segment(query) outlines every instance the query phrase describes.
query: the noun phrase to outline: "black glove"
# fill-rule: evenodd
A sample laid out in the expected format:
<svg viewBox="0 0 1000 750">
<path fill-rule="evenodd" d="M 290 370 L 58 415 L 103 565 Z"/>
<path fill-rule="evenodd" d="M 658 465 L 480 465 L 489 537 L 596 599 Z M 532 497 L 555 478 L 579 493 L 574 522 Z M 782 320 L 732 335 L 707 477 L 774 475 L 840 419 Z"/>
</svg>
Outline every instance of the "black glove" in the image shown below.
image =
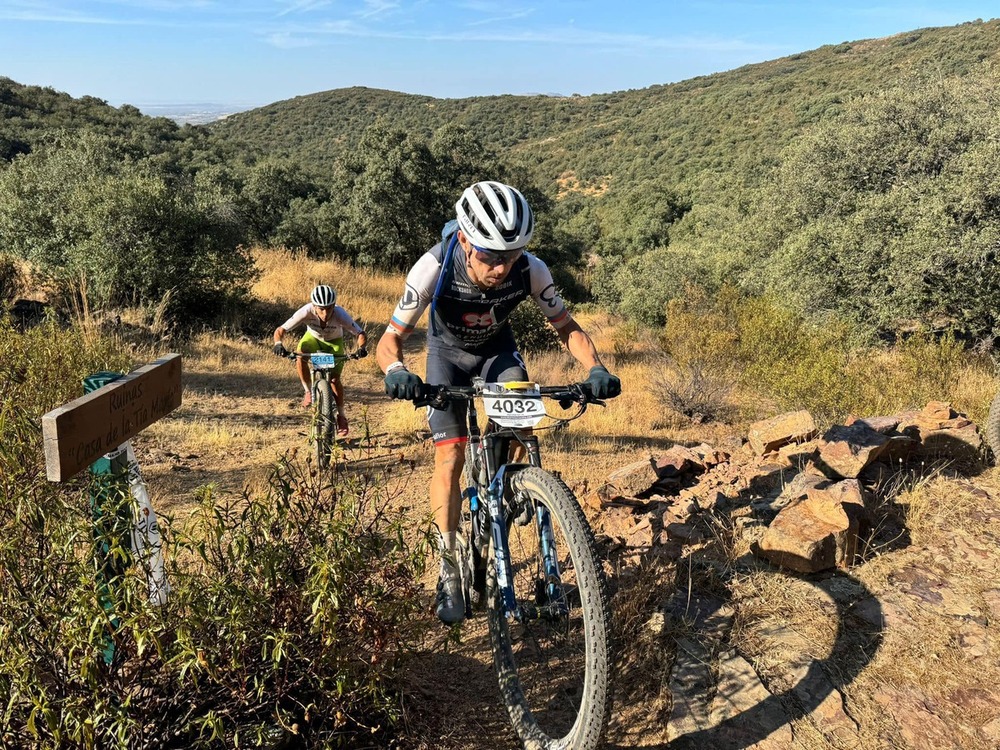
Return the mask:
<svg viewBox="0 0 1000 750">
<path fill-rule="evenodd" d="M 599 399 L 604 399 L 616 397 L 621 394 L 621 382 L 619 378 L 613 375 L 603 365 L 592 367 L 585 382 L 589 387 L 594 398 Z"/>
<path fill-rule="evenodd" d="M 420 377 L 403 368 L 398 368 L 385 376 L 385 392 L 393 399 L 414 400 L 422 396 L 423 382 Z"/>
<path fill-rule="evenodd" d="M 288 352 L 281 341 L 274 344 L 272 351 L 275 355 L 281 357 L 286 357 L 288 354 Z"/>
<path fill-rule="evenodd" d="M 357 349 L 355 353 L 356 358 L 360 359 L 368 356 L 368 352 L 366 347 L 362 346 Z"/>
</svg>

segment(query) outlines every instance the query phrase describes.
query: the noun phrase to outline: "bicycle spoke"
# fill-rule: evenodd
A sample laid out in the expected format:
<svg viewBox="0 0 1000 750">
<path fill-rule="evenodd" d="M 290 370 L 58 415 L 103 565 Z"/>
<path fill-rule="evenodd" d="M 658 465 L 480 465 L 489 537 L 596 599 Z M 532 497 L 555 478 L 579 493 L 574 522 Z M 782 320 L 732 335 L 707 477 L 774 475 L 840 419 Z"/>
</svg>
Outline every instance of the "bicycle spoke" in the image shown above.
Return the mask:
<svg viewBox="0 0 1000 750">
<path fill-rule="evenodd" d="M 554 616 L 547 600 L 544 566 L 537 527 L 534 521 L 526 526 L 511 525 L 508 539 L 511 554 L 513 587 L 518 602 L 527 609 L 534 609 L 534 616 L 520 620 L 509 619 L 506 624 L 513 658 L 525 700 L 539 726 L 550 736 L 561 737 L 571 730 L 581 706 L 585 676 L 586 644 L 583 618 L 578 606 L 574 612 L 573 597 L 564 597 L 568 614 Z M 553 534 L 562 584 L 565 592 L 574 591 L 576 587 L 575 567 L 562 529 L 553 519 Z"/>
</svg>

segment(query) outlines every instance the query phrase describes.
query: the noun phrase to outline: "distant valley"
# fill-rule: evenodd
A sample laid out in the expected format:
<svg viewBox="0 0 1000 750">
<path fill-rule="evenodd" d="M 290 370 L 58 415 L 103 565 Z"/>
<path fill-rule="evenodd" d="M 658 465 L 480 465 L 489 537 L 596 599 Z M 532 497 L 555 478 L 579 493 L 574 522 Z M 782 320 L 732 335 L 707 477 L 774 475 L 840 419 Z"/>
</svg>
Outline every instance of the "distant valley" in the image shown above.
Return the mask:
<svg viewBox="0 0 1000 750">
<path fill-rule="evenodd" d="M 247 104 L 193 103 L 189 104 L 181 103 L 177 104 L 143 104 L 135 105 L 144 114 L 154 117 L 164 117 L 172 120 L 181 125 L 198 125 L 210 123 L 223 119 L 229 115 L 253 109 L 262 105 L 253 103 Z"/>
</svg>

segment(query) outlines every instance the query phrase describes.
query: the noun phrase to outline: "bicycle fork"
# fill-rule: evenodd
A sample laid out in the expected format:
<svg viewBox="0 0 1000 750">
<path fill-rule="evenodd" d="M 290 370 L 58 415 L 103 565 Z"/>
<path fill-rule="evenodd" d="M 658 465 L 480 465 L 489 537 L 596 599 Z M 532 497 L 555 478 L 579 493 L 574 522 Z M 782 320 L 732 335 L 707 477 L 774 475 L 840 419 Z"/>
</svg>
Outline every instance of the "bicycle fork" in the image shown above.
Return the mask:
<svg viewBox="0 0 1000 750">
<path fill-rule="evenodd" d="M 551 520 L 551 513 L 543 506 L 537 506 L 535 518 L 539 534 L 545 577 L 545 592 L 548 606 L 554 615 L 563 616 L 569 612 L 565 600 Z"/>
<path fill-rule="evenodd" d="M 489 513 L 494 550 L 494 561 L 497 578 L 497 584 L 500 590 L 502 607 L 506 615 L 512 616 L 519 621 L 523 619 L 524 613 L 517 603 L 513 590 L 511 564 L 502 499 L 506 466 L 501 466 L 487 490 L 486 500 Z"/>
<path fill-rule="evenodd" d="M 529 612 L 516 598 L 512 581 L 512 566 L 502 499 L 506 466 L 501 466 L 489 487 L 486 498 L 491 524 L 491 533 L 494 544 L 494 563 L 504 612 L 519 622 L 537 617 L 538 609 Z M 544 610 L 550 616 L 564 616 L 567 612 L 550 513 L 546 507 L 538 505 L 533 518 L 539 538 L 544 580 L 538 580 L 540 590 L 536 592 L 536 605 Z"/>
</svg>

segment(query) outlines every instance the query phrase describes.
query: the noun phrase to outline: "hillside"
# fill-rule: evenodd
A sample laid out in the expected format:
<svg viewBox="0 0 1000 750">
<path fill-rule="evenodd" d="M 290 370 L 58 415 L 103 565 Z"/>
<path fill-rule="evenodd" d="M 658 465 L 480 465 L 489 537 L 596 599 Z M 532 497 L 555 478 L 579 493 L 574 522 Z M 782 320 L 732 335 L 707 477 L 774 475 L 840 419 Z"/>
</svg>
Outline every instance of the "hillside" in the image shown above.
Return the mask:
<svg viewBox="0 0 1000 750">
<path fill-rule="evenodd" d="M 117 108 L 94 96 L 76 98 L 48 87 L 22 85 L 8 78 L 0 76 L 0 163 L 11 160 L 16 155 L 30 152 L 39 143 L 59 132 L 74 133 L 84 131 L 95 131 L 110 137 L 139 144 L 155 152 L 166 150 L 171 144 L 196 135 L 191 128 L 181 128 L 168 118 L 144 116 L 135 106 L 127 105 Z"/>
<path fill-rule="evenodd" d="M 162 245 L 170 245 L 181 255 L 224 259 L 251 245 L 282 246 L 370 267 L 403 271 L 438 239 L 459 187 L 489 176 L 521 187 L 539 218 L 532 248 L 548 263 L 568 300 L 598 302 L 643 324 L 663 326 L 668 304 L 683 299 L 692 284 L 715 295 L 730 284 L 747 298 L 776 297 L 785 308 L 824 326 L 835 320 L 867 337 L 890 340 L 921 330 L 953 334 L 968 342 L 987 339 L 998 326 L 1000 272 L 994 260 L 1000 212 L 993 175 L 1000 167 L 1000 138 L 993 123 L 1000 100 L 1000 19 L 835 45 L 680 83 L 586 97 L 504 96 L 449 100 L 357 88 L 318 93 L 235 115 L 211 126 L 182 126 L 87 97 L 77 100 L 51 90 L 0 80 L 0 246 L 59 281 L 87 276 L 97 306 L 124 300 L 154 305 L 168 289 L 190 290 L 187 264 L 162 263 Z M 233 300 L 200 291 L 191 302 L 208 318 L 249 290 L 254 271 L 239 262 L 231 267 Z M 220 268 L 195 266 L 197 280 L 207 289 Z M 70 214 L 57 208 L 69 203 L 82 208 Z M 94 248 L 108 259 L 94 265 Z"/>
<path fill-rule="evenodd" d="M 361 88 L 339 89 L 296 98 L 235 115 L 211 126 L 216 137 L 325 166 L 357 144 L 365 128 L 380 118 L 389 118 L 394 126 L 426 136 L 448 122 L 466 126 L 486 143 L 530 166 L 543 185 L 553 186 L 558 177 L 568 172 L 586 184 L 625 183 L 652 175 L 667 175 L 673 181 L 695 180 L 701 171 L 721 172 L 744 158 L 757 163 L 771 157 L 808 125 L 833 115 L 844 101 L 912 75 L 961 76 L 1000 56 L 1000 19 L 951 27 L 922 29 L 881 39 L 845 42 L 771 61 L 668 85 L 584 97 L 508 96 L 443 99 Z"/>
</svg>

